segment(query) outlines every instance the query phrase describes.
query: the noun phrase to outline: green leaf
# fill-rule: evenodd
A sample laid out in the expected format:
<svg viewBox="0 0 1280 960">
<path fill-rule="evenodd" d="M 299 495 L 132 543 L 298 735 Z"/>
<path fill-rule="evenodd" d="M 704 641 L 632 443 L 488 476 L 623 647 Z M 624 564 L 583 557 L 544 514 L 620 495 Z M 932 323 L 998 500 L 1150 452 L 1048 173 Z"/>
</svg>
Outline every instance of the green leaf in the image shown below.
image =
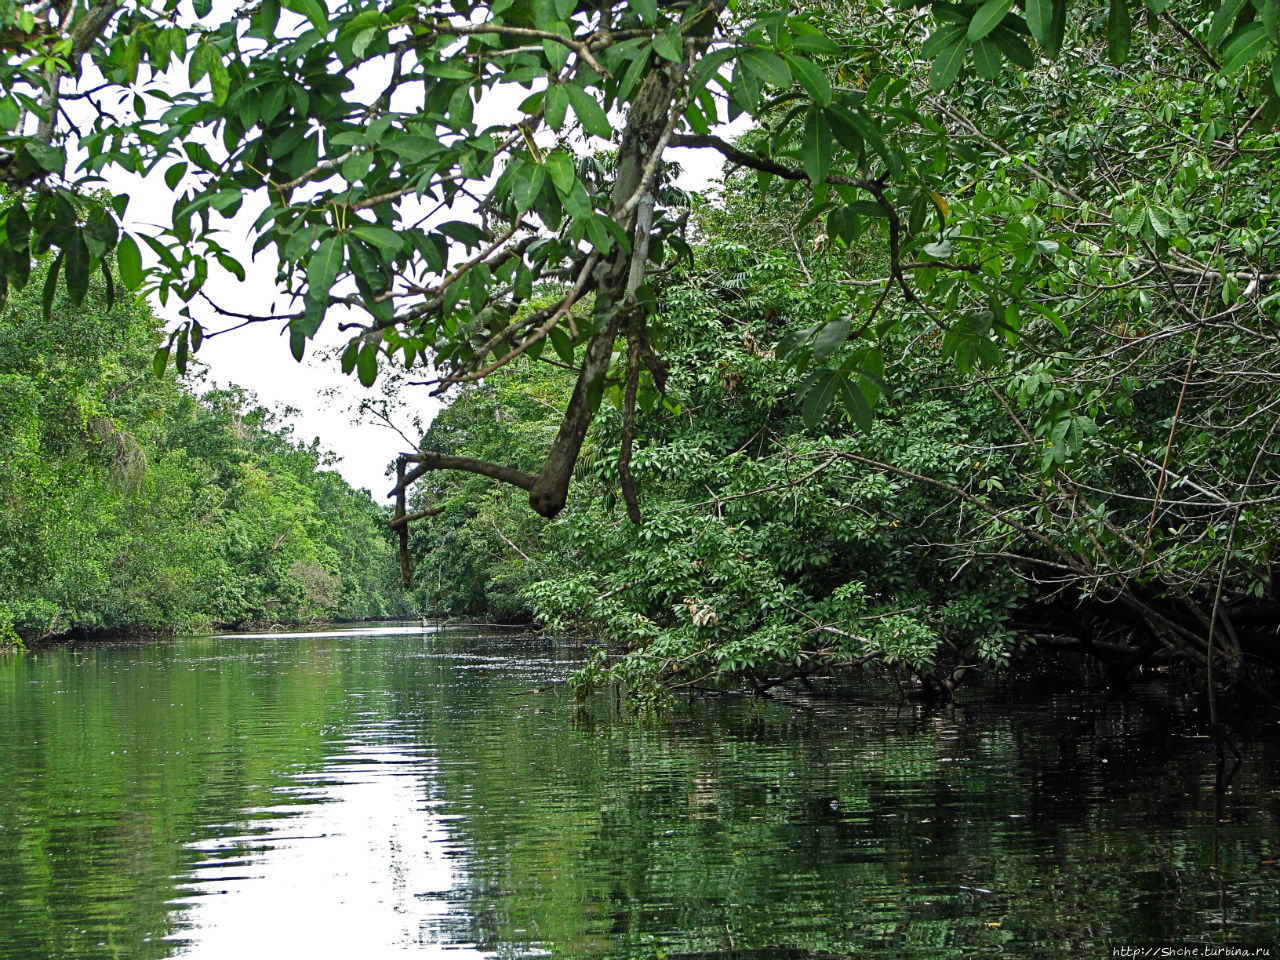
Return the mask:
<svg viewBox="0 0 1280 960">
<path fill-rule="evenodd" d="M 1043 42 L 1045 55 L 1055 59 L 1060 52 L 1065 33 L 1066 17 L 1068 0 L 1053 0 L 1053 12 L 1048 35 Z"/>
<path fill-rule="evenodd" d="M 840 318 L 829 322 L 823 326 L 814 339 L 813 346 L 813 360 L 818 363 L 825 363 L 846 340 L 851 328 L 851 318 Z"/>
<path fill-rule="evenodd" d="M 842 378 L 839 374 L 825 372 L 806 393 L 802 407 L 802 418 L 807 428 L 812 429 L 817 425 L 829 407 L 837 388 L 837 384 Z"/>
<path fill-rule="evenodd" d="M 323 311 L 343 260 L 344 242 L 342 236 L 330 236 L 321 243 L 308 262 L 306 299 L 312 303 L 320 305 Z"/>
<path fill-rule="evenodd" d="M 786 61 L 775 52 L 755 47 L 744 47 L 738 55 L 745 67 L 762 82 L 781 87 L 791 86 L 792 75 Z"/>
<path fill-rule="evenodd" d="M 201 41 L 197 45 L 190 58 L 188 66 L 188 79 L 189 85 L 194 86 L 205 76 L 209 73 L 211 62 L 218 60 L 218 54 L 215 48 L 207 42 Z"/>
<path fill-rule="evenodd" d="M 4 220 L 4 245 L 9 251 L 19 255 L 18 260 L 29 262 L 28 251 L 31 226 L 29 216 L 24 205 L 20 202 L 15 202 L 5 211 Z"/>
<path fill-rule="evenodd" d="M 46 325 L 52 323 L 52 307 L 57 285 L 58 275 L 63 263 L 64 255 L 61 251 L 54 261 L 48 272 L 42 294 L 43 319 Z"/>
<path fill-rule="evenodd" d="M 921 46 L 921 55 L 925 60 L 933 61 L 944 50 L 963 38 L 966 32 L 965 24 L 951 24 L 934 30 Z"/>
<path fill-rule="evenodd" d="M 352 42 L 352 54 L 357 59 L 363 59 L 369 47 L 379 35 L 381 31 L 376 27 L 368 27 L 359 31 Z"/>
<path fill-rule="evenodd" d="M 393 152 L 402 159 L 409 162 L 419 162 L 438 155 L 442 152 L 442 147 L 438 140 L 433 137 L 418 135 L 399 135 L 386 137 L 381 145 Z"/>
<path fill-rule="evenodd" d="M 1268 38 L 1273 42 L 1280 42 L 1280 0 L 1262 0 L 1260 15 L 1261 20 L 1265 27 Z"/>
<path fill-rule="evenodd" d="M 167 168 L 164 174 L 164 181 L 170 190 L 175 190 L 178 183 L 185 174 L 189 165 L 185 162 L 178 162 Z"/>
<path fill-rule="evenodd" d="M 616 100 L 621 101 L 627 100 L 637 88 L 641 78 L 649 64 L 649 57 L 642 52 L 633 56 L 616 89 Z M 704 57 L 699 63 L 699 67 L 707 63 L 708 58 Z"/>
<path fill-rule="evenodd" d="M 388 256 L 394 256 L 400 253 L 403 248 L 403 241 L 401 236 L 394 231 L 384 227 L 373 225 L 363 224 L 352 228 L 351 233 L 360 239 L 376 247 Z"/>
<path fill-rule="evenodd" d="M 729 116 L 731 120 L 741 113 L 753 114 L 758 104 L 760 95 L 760 83 L 753 73 L 739 59 L 735 64 L 730 89 Z"/>
<path fill-rule="evenodd" d="M 990 38 L 983 38 L 973 45 L 974 62 L 977 73 L 985 79 L 995 79 L 1000 75 L 1002 67 L 1002 59 L 999 45 Z"/>
<path fill-rule="evenodd" d="M 1171 231 L 1171 226 L 1169 214 L 1159 207 L 1152 206 L 1147 208 L 1148 219 L 1157 235 L 1163 239 L 1168 239 Z"/>
<path fill-rule="evenodd" d="M 170 350 L 170 346 L 165 346 L 157 349 L 153 357 L 153 370 L 156 377 L 159 378 L 163 377 L 168 365 Z"/>
<path fill-rule="evenodd" d="M 212 61 L 209 72 L 209 76 L 214 104 L 220 107 L 226 104 L 230 90 L 230 75 L 221 58 L 217 57 Z"/>
<path fill-rule="evenodd" d="M 819 32 L 812 33 L 797 33 L 792 38 L 793 49 L 799 51 L 826 56 L 839 56 L 842 52 L 842 48 L 823 33 Z"/>
<path fill-rule="evenodd" d="M 550 30 L 557 25 L 559 18 L 553 0 L 532 0 L 532 8 L 533 22 L 535 27 L 542 30 Z"/>
<path fill-rule="evenodd" d="M 677 63 L 681 63 L 683 59 L 682 53 L 683 41 L 678 25 L 674 24 L 663 32 L 655 35 L 652 45 L 653 51 L 666 60 Z"/>
<path fill-rule="evenodd" d="M 1108 48 L 1108 56 L 1114 64 L 1123 64 L 1128 58 L 1131 44 L 1132 26 L 1128 0 L 1111 0 L 1107 24 Z"/>
<path fill-rule="evenodd" d="M 554 82 L 547 88 L 544 100 L 546 121 L 551 128 L 557 132 L 563 127 L 569 102 L 569 97 L 563 85 Z"/>
<path fill-rule="evenodd" d="M 544 162 L 547 172 L 556 188 L 562 195 L 570 192 L 576 179 L 576 174 L 573 162 L 566 152 L 558 150 L 547 155 Z"/>
<path fill-rule="evenodd" d="M 656 23 L 658 12 L 657 0 L 632 0 L 630 5 L 639 15 L 644 23 L 649 24 Z"/>
<path fill-rule="evenodd" d="M 281 0 L 281 5 L 286 9 L 304 16 L 320 31 L 327 32 L 329 20 L 326 8 L 319 0 Z"/>
<path fill-rule="evenodd" d="M 546 171 L 543 165 L 529 162 L 522 164 L 516 172 L 512 190 L 512 196 L 518 210 L 522 212 L 530 210 L 536 201 L 546 180 Z"/>
<path fill-rule="evenodd" d="M 278 21 L 280 9 L 279 0 L 263 0 L 258 11 L 253 17 L 253 25 L 259 37 L 264 38 L 270 38 L 274 36 Z"/>
<path fill-rule="evenodd" d="M 857 215 L 879 219 L 888 219 L 888 213 L 880 203 L 874 200 L 857 200 L 852 202 L 848 205 L 848 209 L 853 213 Z"/>
<path fill-rule="evenodd" d="M 1026 0 L 1024 8 L 1025 18 L 1032 34 L 1042 47 L 1048 47 L 1051 35 L 1054 10 L 1053 0 Z"/>
<path fill-rule="evenodd" d="M 1263 23 L 1256 21 L 1251 23 L 1236 34 L 1227 44 L 1223 52 L 1222 73 L 1229 74 L 1238 71 L 1255 58 L 1269 43 Z"/>
<path fill-rule="evenodd" d="M 356 361 L 357 376 L 361 384 L 367 388 L 373 385 L 377 377 L 377 361 L 378 351 L 375 344 L 366 342 L 360 349 Z"/>
<path fill-rule="evenodd" d="M 103 260 L 99 264 L 104 284 L 106 288 L 106 298 L 108 311 L 112 310 L 116 302 L 116 290 L 115 281 L 107 261 Z"/>
<path fill-rule="evenodd" d="M 64 270 L 67 290 L 74 304 L 79 305 L 83 302 L 88 290 L 90 270 L 90 256 L 81 233 L 77 232 L 64 248 L 63 253 L 65 257 Z"/>
<path fill-rule="evenodd" d="M 61 150 L 39 140 L 30 140 L 23 144 L 22 149 L 37 166 L 48 172 L 61 175 L 65 167 L 65 156 Z"/>
<path fill-rule="evenodd" d="M 871 118 L 856 110 L 850 110 L 838 104 L 833 104 L 828 111 L 829 116 L 833 116 L 854 130 L 880 156 L 888 162 L 889 158 L 889 152 L 879 129 Z"/>
<path fill-rule="evenodd" d="M 582 126 L 588 133 L 606 140 L 612 137 L 613 130 L 606 113 L 597 100 L 580 87 L 567 83 L 564 88 L 572 105 L 574 112 Z"/>
<path fill-rule="evenodd" d="M 866 400 L 869 407 L 874 407 L 883 392 L 884 378 L 884 363 L 883 352 L 881 348 L 873 346 L 862 356 L 858 367 L 859 383 L 860 390 Z"/>
<path fill-rule="evenodd" d="M 470 248 L 478 248 L 488 239 L 488 235 L 477 225 L 467 221 L 455 220 L 440 224 L 436 227 L 436 231 Z"/>
<path fill-rule="evenodd" d="M 349 341 L 342 353 L 340 361 L 341 370 L 344 375 L 349 375 L 355 368 L 358 353 L 362 343 L 358 337 Z"/>
<path fill-rule="evenodd" d="M 1206 42 L 1211 49 L 1216 49 L 1228 35 L 1232 24 L 1248 0 L 1222 0 L 1221 4 L 1212 19 Z"/>
<path fill-rule="evenodd" d="M 829 124 L 823 111 L 812 106 L 806 115 L 803 146 L 803 164 L 805 171 L 811 182 L 816 185 L 825 182 L 828 173 L 833 152 L 833 142 Z"/>
<path fill-rule="evenodd" d="M 593 209 L 588 195 L 581 181 L 575 180 L 567 193 L 561 193 L 561 199 L 565 209 L 572 217 L 585 221 L 592 216 Z"/>
<path fill-rule="evenodd" d="M 1024 69 L 1031 69 L 1036 63 L 1035 54 L 1020 35 L 1007 27 L 1000 26 L 991 33 L 988 38 L 996 43 L 1005 57 L 1012 63 Z"/>
<path fill-rule="evenodd" d="M 554 350 L 559 358 L 568 365 L 574 365 L 574 351 L 571 339 L 565 331 L 559 326 L 555 326 L 550 331 L 548 335 Z"/>
<path fill-rule="evenodd" d="M 590 209 L 588 209 L 588 216 L 586 220 L 587 235 L 595 249 L 603 256 L 607 256 L 612 246 L 612 237 L 604 223 L 605 217 L 601 215 L 590 215 Z"/>
<path fill-rule="evenodd" d="M 559 75 L 568 61 L 571 50 L 567 45 L 557 41 L 544 38 L 542 42 L 542 48 L 547 59 L 551 75 Z"/>
<path fill-rule="evenodd" d="M 824 107 L 830 106 L 832 99 L 832 89 L 824 71 L 811 61 L 786 54 L 785 58 L 791 69 L 792 74 L 809 95 L 813 101 Z"/>
<path fill-rule="evenodd" d="M 870 433 L 872 428 L 872 413 L 871 408 L 863 392 L 851 383 L 847 378 L 841 377 L 836 379 L 838 394 L 845 409 L 854 423 L 865 433 Z"/>
<path fill-rule="evenodd" d="M 1013 0 L 986 0 L 974 15 L 969 24 L 966 35 L 970 41 L 976 41 L 985 37 L 1001 23 L 1013 6 Z"/>
<path fill-rule="evenodd" d="M 968 47 L 967 43 L 962 40 L 958 40 L 951 45 L 943 49 L 934 62 L 930 70 L 930 87 L 937 92 L 941 92 L 947 89 L 955 80 L 963 63 Z"/>
<path fill-rule="evenodd" d="M 857 217 L 848 206 L 834 208 L 828 215 L 827 224 L 827 232 L 829 236 L 840 239 L 847 243 L 852 243 L 857 225 Z"/>
<path fill-rule="evenodd" d="M 143 282 L 144 278 L 142 267 L 140 251 L 132 237 L 127 234 L 122 234 L 116 250 L 117 266 L 121 280 L 128 289 L 137 290 Z"/>
</svg>

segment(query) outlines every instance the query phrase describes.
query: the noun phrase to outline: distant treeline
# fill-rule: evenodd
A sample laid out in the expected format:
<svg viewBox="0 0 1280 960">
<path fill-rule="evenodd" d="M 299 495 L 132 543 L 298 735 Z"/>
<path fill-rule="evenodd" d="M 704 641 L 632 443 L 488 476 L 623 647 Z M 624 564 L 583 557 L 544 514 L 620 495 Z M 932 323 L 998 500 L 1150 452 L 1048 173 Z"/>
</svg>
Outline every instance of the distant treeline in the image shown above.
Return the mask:
<svg viewBox="0 0 1280 960">
<path fill-rule="evenodd" d="M 158 378 L 152 361 L 163 331 L 149 309 L 130 297 L 109 305 L 103 284 L 78 308 L 57 300 L 46 323 L 38 265 L 30 282 L 0 313 L 0 642 L 125 631 L 188 631 L 255 621 L 288 622 L 379 617 L 404 613 L 383 509 L 332 471 L 327 453 L 296 438 L 282 416 L 257 405 L 252 395 L 237 389 L 193 394 L 171 370 Z"/>
</svg>

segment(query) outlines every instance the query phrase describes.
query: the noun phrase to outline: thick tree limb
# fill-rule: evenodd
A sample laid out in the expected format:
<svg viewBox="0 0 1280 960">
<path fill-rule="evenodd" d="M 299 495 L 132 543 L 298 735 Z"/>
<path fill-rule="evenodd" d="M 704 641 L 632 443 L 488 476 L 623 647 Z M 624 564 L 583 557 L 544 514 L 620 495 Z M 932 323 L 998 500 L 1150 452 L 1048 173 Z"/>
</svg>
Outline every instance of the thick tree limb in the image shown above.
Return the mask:
<svg viewBox="0 0 1280 960">
<path fill-rule="evenodd" d="M 671 137 L 670 146 L 677 147 L 714 149 L 733 163 L 793 181 L 809 181 L 810 177 L 804 171 L 790 167 L 763 155 L 739 149 L 718 136 L 709 135 L 679 135 Z M 851 177 L 843 174 L 833 173 L 826 177 L 825 182 L 834 185 L 851 186 L 870 190 L 875 181 Z"/>
<path fill-rule="evenodd" d="M 480 379 L 540 341 L 583 295 L 594 294 L 593 331 L 586 345 L 577 380 L 553 444 L 537 477 L 486 461 L 426 452 L 404 458 L 418 466 L 400 475 L 392 496 L 399 496 L 428 470 L 453 469 L 485 476 L 528 490 L 532 509 L 550 520 L 565 506 L 572 476 L 620 335 L 643 341 L 643 316 L 634 303 L 636 290 L 644 280 L 656 194 L 656 183 L 666 147 L 675 142 L 674 131 L 688 96 L 685 83 L 688 67 L 710 42 L 725 0 L 706 0 L 700 16 L 686 20 L 692 27 L 687 35 L 683 63 L 653 62 L 633 100 L 622 137 L 611 200 L 611 217 L 631 236 L 630 250 L 616 243 L 606 259 L 594 254 L 583 263 L 573 289 L 505 356 L 479 369 L 447 378 L 441 386 Z M 630 352 L 629 393 L 633 399 L 641 362 L 658 374 L 662 365 L 638 346 Z M 588 63 L 591 50 L 576 46 L 587 42 L 533 32 L 517 34 L 505 26 L 496 32 L 567 43 Z M 474 27 L 433 24 L 431 28 L 460 35 L 477 32 Z M 492 350 L 509 332 L 504 331 L 485 346 Z M 629 513 L 638 521 L 632 486 Z"/>
<path fill-rule="evenodd" d="M 431 517 L 437 516 L 443 512 L 444 506 L 436 506 L 438 507 L 426 508 L 401 516 L 393 517 L 389 524 L 392 529 L 397 529 L 419 520 Z"/>
<path fill-rule="evenodd" d="M 398 475 L 398 482 L 389 495 L 398 496 L 429 471 L 440 470 L 456 470 L 484 476 L 528 490 L 532 489 L 535 479 L 532 475 L 513 468 L 473 458 L 452 456 L 429 451 L 423 451 L 414 455 L 403 457 L 399 463 L 417 463 L 416 468 L 402 475 Z"/>
<path fill-rule="evenodd" d="M 532 508 L 548 519 L 557 515 L 565 504 L 569 485 L 585 435 L 594 415 L 592 398 L 597 382 L 607 374 L 615 341 L 623 328 L 621 315 L 635 291 L 633 265 L 648 255 L 648 218 L 642 214 L 653 205 L 644 193 L 652 191 L 657 167 L 651 160 L 661 152 L 670 137 L 672 109 L 684 78 L 684 67 L 670 64 L 655 69 L 647 76 L 633 104 L 624 133 L 613 194 L 614 210 L 635 213 L 635 220 L 623 226 L 633 234 L 631 255 L 616 245 L 609 259 L 598 266 L 595 311 L 598 330 L 588 343 L 580 373 L 556 439 L 529 497 Z"/>
<path fill-rule="evenodd" d="M 567 47 L 577 54 L 585 63 L 602 76 L 611 76 L 593 55 L 592 49 L 602 49 L 610 44 L 610 38 L 593 33 L 583 38 L 569 37 L 545 30 L 503 24 L 459 25 L 432 20 L 428 21 L 419 19 L 419 23 L 429 28 L 432 33 L 464 37 L 483 35 L 493 35 L 524 38 L 558 43 Z M 417 38 L 413 38 L 415 43 L 422 42 Z"/>
<path fill-rule="evenodd" d="M 398 556 L 402 586 L 406 589 L 411 588 L 412 574 L 408 549 L 408 523 L 400 523 L 398 530 Z M 392 492 L 396 499 L 395 513 L 392 526 L 405 517 L 407 489 L 404 458 L 399 458 L 396 463 L 397 485 Z"/>
<path fill-rule="evenodd" d="M 106 0 L 90 7 L 72 23 L 69 33 L 71 49 L 67 58 L 67 69 L 58 66 L 50 67 L 45 78 L 45 89 L 41 98 L 41 107 L 43 114 L 39 119 L 35 136 L 38 140 L 48 143 L 52 142 L 58 109 L 61 80 L 67 75 L 78 76 L 80 72 L 80 61 L 94 41 L 104 30 L 121 6 L 120 0 Z"/>
<path fill-rule="evenodd" d="M 622 434 L 618 465 L 621 490 L 630 521 L 637 526 L 641 524 L 642 518 L 630 465 L 635 429 L 635 410 L 638 384 L 641 362 L 638 332 L 633 331 L 628 338 L 628 370 L 625 388 Z"/>
</svg>

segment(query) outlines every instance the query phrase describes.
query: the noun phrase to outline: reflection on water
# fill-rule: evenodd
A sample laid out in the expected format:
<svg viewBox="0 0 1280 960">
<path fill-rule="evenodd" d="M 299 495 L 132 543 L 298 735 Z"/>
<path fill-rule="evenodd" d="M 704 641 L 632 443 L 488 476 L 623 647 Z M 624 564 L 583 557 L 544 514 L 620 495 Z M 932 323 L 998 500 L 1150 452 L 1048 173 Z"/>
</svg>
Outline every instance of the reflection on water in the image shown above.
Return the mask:
<svg viewBox="0 0 1280 960">
<path fill-rule="evenodd" d="M 340 741 L 330 742 L 336 752 L 317 774 L 299 775 L 297 787 L 282 787 L 280 804 L 246 811 L 253 828 L 231 825 L 229 833 L 189 844 L 203 855 L 183 884 L 183 896 L 170 902 L 183 908 L 175 920 L 182 931 L 170 938 L 184 944 L 181 956 L 214 959 L 258 956 L 367 957 L 371 938 L 382 943 L 380 954 L 438 952 L 458 945 L 454 930 L 461 925 L 446 897 L 461 879 L 444 855 L 449 840 L 427 791 L 434 778 L 431 751 L 404 735 L 395 721 L 375 720 L 359 724 Z M 479 956 L 473 951 L 449 950 L 452 957 Z"/>
<path fill-rule="evenodd" d="M 1280 739 L 1271 720 L 1226 794 L 1214 794 L 1214 753 L 1206 739 L 1179 733 L 1178 702 L 1162 696 L 1118 702 L 1071 696 L 1011 707 L 981 704 L 933 713 L 872 694 L 853 702 L 728 699 L 694 701 L 656 724 L 617 715 L 608 697 L 579 710 L 555 684 L 568 665 L 551 645 L 384 627 L 332 633 L 270 634 L 0 656 L 0 958 L 372 958 L 411 955 L 605 957 L 1101 957 L 1115 944 L 1204 942 L 1258 945 L 1279 942 Z"/>
</svg>

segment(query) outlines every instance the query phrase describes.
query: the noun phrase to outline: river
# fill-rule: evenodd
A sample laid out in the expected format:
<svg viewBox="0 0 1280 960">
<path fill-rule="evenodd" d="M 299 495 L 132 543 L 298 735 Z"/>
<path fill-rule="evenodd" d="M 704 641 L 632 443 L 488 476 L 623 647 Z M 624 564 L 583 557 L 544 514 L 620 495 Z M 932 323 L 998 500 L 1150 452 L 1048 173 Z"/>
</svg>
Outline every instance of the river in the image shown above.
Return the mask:
<svg viewBox="0 0 1280 960">
<path fill-rule="evenodd" d="M 1100 957 L 1137 944 L 1271 947 L 1280 942 L 1280 726 L 1266 719 L 1222 792 L 1212 742 L 1185 723 L 1188 706 L 1163 691 L 1117 700 L 1063 692 L 1011 703 L 996 690 L 963 691 L 957 707 L 933 710 L 899 700 L 877 685 L 850 699 L 721 697 L 690 700 L 656 721 L 621 712 L 607 694 L 577 706 L 561 681 L 578 654 L 545 641 L 384 626 L 358 630 L 205 638 L 0 653 L 0 958 L 192 958 L 204 960 L 551 956 L 559 958 Z"/>
</svg>

